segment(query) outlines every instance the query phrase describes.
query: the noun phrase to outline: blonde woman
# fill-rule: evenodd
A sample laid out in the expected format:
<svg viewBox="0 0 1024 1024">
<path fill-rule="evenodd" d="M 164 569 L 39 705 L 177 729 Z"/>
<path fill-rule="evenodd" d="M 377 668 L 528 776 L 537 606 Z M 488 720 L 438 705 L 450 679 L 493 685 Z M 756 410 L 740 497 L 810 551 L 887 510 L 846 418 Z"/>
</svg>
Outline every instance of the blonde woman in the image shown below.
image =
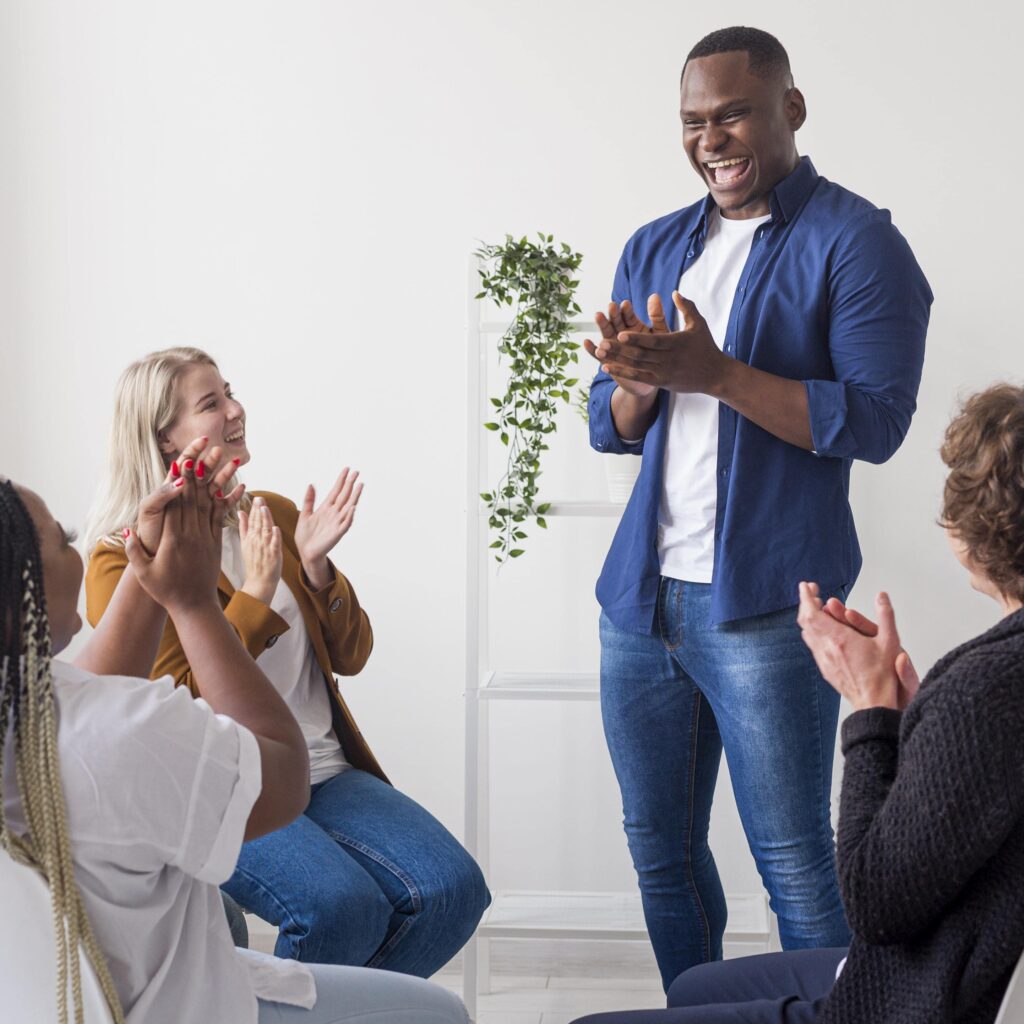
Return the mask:
<svg viewBox="0 0 1024 1024">
<path fill-rule="evenodd" d="M 0 845 L 13 856 L 41 867 L 52 891 L 56 929 L 58 1020 L 83 1019 L 78 949 L 80 942 L 92 960 L 115 1021 L 130 1024 L 272 1024 L 340 1024 L 371 1019 L 386 1024 L 468 1024 L 464 1009 L 452 993 L 420 979 L 350 967 L 294 964 L 234 949 L 215 884 L 231 873 L 242 840 L 288 825 L 308 802 L 308 759 L 304 737 L 286 705 L 226 623 L 215 594 L 224 506 L 188 472 L 149 497 L 139 513 L 138 539 L 128 538 L 135 600 L 116 603 L 71 664 L 54 658 L 82 625 L 76 610 L 83 572 L 82 560 L 39 496 L 0 477 L 0 767 L 3 773 Z M 191 660 L 203 699 L 193 701 L 167 678 L 154 683 L 134 676 L 149 673 L 143 648 L 153 648 L 168 614 Z"/>
<path fill-rule="evenodd" d="M 256 492 L 226 524 L 218 592 L 223 611 L 250 656 L 263 669 L 300 724 L 310 756 L 311 798 L 303 814 L 291 825 L 244 845 L 234 875 L 222 888 L 244 908 L 279 927 L 276 954 L 302 961 L 369 966 L 427 977 L 444 965 L 470 938 L 490 898 L 479 868 L 457 841 L 427 811 L 390 785 L 342 699 L 333 675 L 353 676 L 363 668 L 373 645 L 372 629 L 351 585 L 327 558 L 351 527 L 362 488 L 357 473 L 344 470 L 320 506 L 310 485 L 300 507 L 272 492 Z M 142 496 L 184 472 L 206 475 L 205 451 L 220 445 L 236 469 L 249 461 L 245 412 L 209 355 L 191 347 L 153 353 L 126 369 L 118 385 L 108 479 L 87 532 L 87 550 L 91 551 L 86 579 L 87 617 L 96 625 L 120 588 L 134 585 L 121 536 Z M 156 656 L 154 676 L 168 674 L 196 695 L 193 669 L 172 624 L 167 623 Z M 224 478 L 217 481 L 227 491 L 237 481 Z M 187 443 L 199 435 L 204 439 L 194 448 Z"/>
</svg>

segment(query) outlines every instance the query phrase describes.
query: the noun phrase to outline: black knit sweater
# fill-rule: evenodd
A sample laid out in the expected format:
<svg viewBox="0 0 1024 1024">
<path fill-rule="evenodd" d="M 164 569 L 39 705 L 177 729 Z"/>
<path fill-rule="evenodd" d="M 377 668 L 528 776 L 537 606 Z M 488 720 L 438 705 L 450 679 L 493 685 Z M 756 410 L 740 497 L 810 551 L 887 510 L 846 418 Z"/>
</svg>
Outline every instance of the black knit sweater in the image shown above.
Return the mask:
<svg viewBox="0 0 1024 1024">
<path fill-rule="evenodd" d="M 837 850 L 842 895 L 854 937 L 847 962 L 818 1018 L 827 1024 L 992 1024 L 1024 942 L 1024 611 L 1018 611 L 981 636 L 950 652 L 935 665 L 906 712 L 878 708 L 853 713 L 843 725 L 842 744 L 845 757 Z"/>
</svg>

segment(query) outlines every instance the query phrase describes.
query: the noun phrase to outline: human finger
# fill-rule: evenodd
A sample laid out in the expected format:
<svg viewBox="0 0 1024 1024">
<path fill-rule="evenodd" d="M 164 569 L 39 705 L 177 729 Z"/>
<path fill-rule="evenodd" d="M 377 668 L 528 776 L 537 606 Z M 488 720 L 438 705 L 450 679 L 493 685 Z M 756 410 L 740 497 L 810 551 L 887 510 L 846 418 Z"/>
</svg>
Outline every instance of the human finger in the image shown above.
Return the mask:
<svg viewBox="0 0 1024 1024">
<path fill-rule="evenodd" d="M 134 531 L 125 530 L 124 547 L 129 563 L 138 576 L 153 562 L 153 555 L 145 550 L 144 546 L 140 543 Z"/>
<path fill-rule="evenodd" d="M 653 332 L 669 333 L 669 328 L 665 316 L 660 294 L 655 293 L 649 296 L 647 303 L 648 318 Z"/>
<path fill-rule="evenodd" d="M 606 339 L 611 339 L 615 337 L 615 330 L 613 326 L 606 316 L 601 312 L 595 313 L 595 322 L 602 335 Z"/>
<path fill-rule="evenodd" d="M 215 445 L 201 453 L 196 463 L 196 479 L 209 484 L 220 462 L 222 455 L 222 449 Z"/>
<path fill-rule="evenodd" d="M 350 471 L 346 466 L 340 473 L 336 480 L 329 491 L 325 499 L 325 503 L 333 504 L 344 487 L 347 481 Z"/>
<path fill-rule="evenodd" d="M 684 325 L 682 330 L 692 330 L 699 326 L 703 319 L 696 306 L 693 302 L 685 298 L 676 290 L 672 296 L 674 304 L 679 312 L 682 314 Z"/>
<path fill-rule="evenodd" d="M 650 329 L 646 323 L 638 317 L 630 301 L 625 299 L 620 306 L 623 322 L 627 331 L 634 331 L 642 333 L 649 333 Z"/>
<path fill-rule="evenodd" d="M 799 587 L 799 606 L 797 618 L 801 628 L 808 628 L 816 619 L 818 614 L 822 609 L 822 603 L 816 592 L 808 582 L 800 582 Z"/>
<path fill-rule="evenodd" d="M 211 478 L 210 483 L 210 487 L 215 491 L 224 488 L 229 482 L 237 470 L 240 459 L 232 459 L 223 461 Z"/>
<path fill-rule="evenodd" d="M 663 333 L 649 333 L 623 332 L 618 337 L 618 343 L 632 346 L 646 353 L 667 351 L 677 346 L 683 336 L 681 332 Z"/>
<path fill-rule="evenodd" d="M 611 322 L 616 334 L 620 333 L 626 329 L 619 303 L 613 302 L 608 305 L 608 318 Z"/>
<path fill-rule="evenodd" d="M 608 353 L 603 349 L 609 343 L 603 339 L 601 343 L 604 354 L 598 351 L 598 347 L 589 339 L 584 339 L 583 346 L 588 355 L 600 362 Z"/>
<path fill-rule="evenodd" d="M 194 464 L 196 460 L 200 457 L 208 442 L 208 437 L 202 436 L 194 439 L 185 446 L 172 463 L 171 471 L 174 479 L 180 477 L 185 464 L 190 461 Z"/>
<path fill-rule="evenodd" d="M 912 694 L 916 693 L 921 682 L 917 672 L 907 652 L 901 650 L 895 661 L 895 668 L 901 684 Z"/>
<path fill-rule="evenodd" d="M 303 515 L 311 515 L 314 509 L 315 501 L 315 490 L 314 486 L 311 482 L 307 487 L 303 500 L 302 511 Z"/>
<path fill-rule="evenodd" d="M 664 358 L 652 351 L 635 344 L 620 341 L 615 343 L 609 355 L 615 362 L 630 365 L 634 365 L 640 368 L 651 368 L 662 365 Z M 623 335 L 622 337 L 636 338 L 638 335 Z"/>
<path fill-rule="evenodd" d="M 656 373 L 616 363 L 606 363 L 601 366 L 609 375 L 617 379 L 629 380 L 652 385 L 659 385 L 659 379 Z"/>
<path fill-rule="evenodd" d="M 344 507 L 350 499 L 354 488 L 357 484 L 359 476 L 359 470 L 348 472 L 346 478 L 344 486 L 334 499 L 332 503 L 335 507 L 340 508 Z"/>
<path fill-rule="evenodd" d="M 240 510 L 238 515 L 239 523 L 239 533 L 240 539 L 244 542 L 246 539 L 248 533 L 249 519 L 248 513 L 243 510 Z"/>
<path fill-rule="evenodd" d="M 878 618 L 878 637 L 884 643 L 898 641 L 898 635 L 896 627 L 895 613 L 887 593 L 883 591 L 876 596 L 875 605 Z"/>
<path fill-rule="evenodd" d="M 347 504 L 346 507 L 354 510 L 358 504 L 364 488 L 363 482 L 359 482 L 354 490 L 351 498 Z"/>
<path fill-rule="evenodd" d="M 224 497 L 226 512 L 229 513 L 235 509 L 243 496 L 246 488 L 244 483 L 239 483 L 235 488 Z M 239 515 L 243 514 L 240 511 Z"/>
</svg>

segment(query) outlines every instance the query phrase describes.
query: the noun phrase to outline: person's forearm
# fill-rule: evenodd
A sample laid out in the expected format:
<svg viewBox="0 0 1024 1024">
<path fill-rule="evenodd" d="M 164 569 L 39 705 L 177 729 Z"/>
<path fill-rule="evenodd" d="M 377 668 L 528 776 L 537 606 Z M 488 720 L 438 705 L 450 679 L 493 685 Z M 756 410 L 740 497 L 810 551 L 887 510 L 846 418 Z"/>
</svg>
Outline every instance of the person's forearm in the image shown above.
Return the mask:
<svg viewBox="0 0 1024 1024">
<path fill-rule="evenodd" d="M 253 732 L 260 750 L 262 777 L 261 792 L 249 815 L 244 836 L 246 841 L 279 829 L 302 813 L 309 800 L 309 756 L 304 737 L 291 711 L 265 675 L 245 649 L 215 599 L 201 606 L 171 610 L 171 617 L 190 665 L 199 694 L 215 712 L 228 716 Z"/>
<path fill-rule="evenodd" d="M 306 750 L 302 733 L 282 697 L 246 650 L 215 599 L 211 598 L 210 602 L 199 607 L 171 610 L 171 617 L 199 693 L 216 712 L 225 714 L 257 734 L 293 745 L 304 757 Z"/>
<path fill-rule="evenodd" d="M 148 678 L 151 674 L 166 620 L 166 611 L 149 596 L 138 581 L 132 569 L 129 565 L 124 570 L 111 599 L 94 631 L 75 660 L 76 666 L 98 675 L 120 675 Z"/>
<path fill-rule="evenodd" d="M 647 396 L 639 397 L 625 391 L 620 387 L 616 387 L 611 396 L 611 414 L 616 431 L 620 438 L 631 440 L 644 437 L 657 416 L 657 407 L 658 391 L 656 390 Z"/>
<path fill-rule="evenodd" d="M 814 448 L 806 389 L 802 382 L 788 379 L 760 370 L 734 359 L 727 359 L 723 364 L 720 380 L 709 394 L 773 435 L 797 447 L 811 452 Z"/>
<path fill-rule="evenodd" d="M 314 590 L 320 590 L 329 585 L 334 579 L 334 574 L 327 556 L 322 556 L 319 560 L 302 561 L 302 566 L 308 580 Z"/>
</svg>

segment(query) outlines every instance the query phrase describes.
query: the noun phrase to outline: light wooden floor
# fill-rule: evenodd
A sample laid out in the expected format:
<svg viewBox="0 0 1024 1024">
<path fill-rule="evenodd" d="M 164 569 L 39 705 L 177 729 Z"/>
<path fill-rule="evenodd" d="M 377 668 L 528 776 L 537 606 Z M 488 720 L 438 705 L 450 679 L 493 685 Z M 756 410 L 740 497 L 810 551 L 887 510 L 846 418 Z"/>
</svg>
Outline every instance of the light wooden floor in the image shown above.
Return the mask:
<svg viewBox="0 0 1024 1024">
<path fill-rule="evenodd" d="M 491 989 L 479 996 L 476 1024 L 567 1024 L 582 1015 L 613 1010 L 664 1008 L 665 999 L 650 946 L 642 942 L 607 942 L 516 940 L 491 940 Z M 273 950 L 274 932 L 260 920 L 249 917 L 251 947 L 269 952 Z M 461 956 L 432 979 L 462 996 Z M 726 957 L 761 951 L 726 947 Z"/>
</svg>

